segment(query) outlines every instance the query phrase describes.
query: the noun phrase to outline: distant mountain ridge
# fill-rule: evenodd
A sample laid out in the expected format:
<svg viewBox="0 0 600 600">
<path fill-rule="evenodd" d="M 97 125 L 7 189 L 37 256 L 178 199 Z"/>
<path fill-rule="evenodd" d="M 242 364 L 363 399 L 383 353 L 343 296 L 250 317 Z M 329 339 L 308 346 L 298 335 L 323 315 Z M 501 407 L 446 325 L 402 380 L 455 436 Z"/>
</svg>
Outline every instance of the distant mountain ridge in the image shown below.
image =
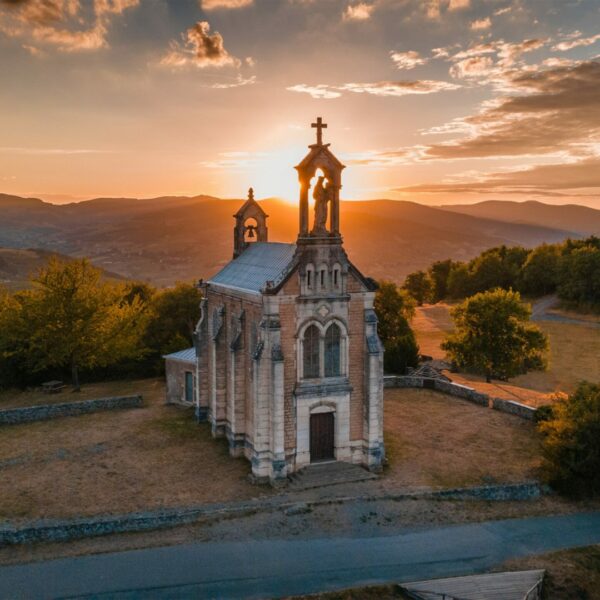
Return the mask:
<svg viewBox="0 0 600 600">
<path fill-rule="evenodd" d="M 555 205 L 545 204 L 538 201 L 515 202 L 499 201 L 491 200 L 469 205 L 445 205 L 439 208 L 445 210 L 490 219 L 499 220 L 513 223 L 538 224 L 552 228 L 567 229 L 583 235 L 600 234 L 600 211 L 589 207 L 574 204 L 562 205 Z"/>
<path fill-rule="evenodd" d="M 37 199 L 0 195 L 0 246 L 16 248 L 39 248 L 73 256 L 89 256 L 97 265 L 130 278 L 150 281 L 159 285 L 169 285 L 178 280 L 190 280 L 209 277 L 231 258 L 233 215 L 244 200 L 223 200 L 203 195 L 191 197 L 163 197 L 148 199 L 122 198 L 103 198 L 62 205 L 50 204 Z M 567 226 L 567 219 L 560 228 L 549 226 L 543 219 L 537 223 L 523 223 L 464 213 L 454 207 L 450 210 L 411 202 L 387 200 L 341 202 L 341 229 L 350 259 L 369 276 L 400 281 L 411 271 L 429 266 L 432 261 L 448 258 L 468 260 L 487 248 L 501 244 L 535 246 L 543 242 L 557 242 L 569 237 L 582 237 L 588 233 Z M 298 214 L 296 205 L 273 198 L 260 201 L 269 216 L 269 239 L 273 241 L 295 241 L 298 228 Z M 600 216 L 600 211 L 589 210 L 588 221 Z"/>
</svg>

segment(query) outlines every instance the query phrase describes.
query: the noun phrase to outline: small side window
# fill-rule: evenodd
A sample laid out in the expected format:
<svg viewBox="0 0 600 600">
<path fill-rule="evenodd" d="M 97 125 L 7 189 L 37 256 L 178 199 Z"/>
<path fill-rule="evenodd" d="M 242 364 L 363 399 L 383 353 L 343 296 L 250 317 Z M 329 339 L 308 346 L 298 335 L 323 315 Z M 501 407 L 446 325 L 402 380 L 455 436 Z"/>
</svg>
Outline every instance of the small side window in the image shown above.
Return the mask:
<svg viewBox="0 0 600 600">
<path fill-rule="evenodd" d="M 307 272 L 307 285 L 310 289 L 312 286 L 312 271 L 310 270 L 308 271 Z"/>
</svg>

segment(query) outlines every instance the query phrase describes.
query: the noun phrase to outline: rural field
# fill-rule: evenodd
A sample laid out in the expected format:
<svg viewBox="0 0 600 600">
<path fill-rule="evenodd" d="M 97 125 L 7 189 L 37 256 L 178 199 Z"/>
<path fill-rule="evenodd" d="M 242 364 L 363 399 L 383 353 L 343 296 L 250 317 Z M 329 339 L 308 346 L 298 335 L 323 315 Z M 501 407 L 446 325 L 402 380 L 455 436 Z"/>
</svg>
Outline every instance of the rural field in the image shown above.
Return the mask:
<svg viewBox="0 0 600 600">
<path fill-rule="evenodd" d="M 534 406 L 548 403 L 556 392 L 572 392 L 579 381 L 584 380 L 595 382 L 600 381 L 600 326 L 598 317 L 555 311 L 547 312 L 545 317 L 556 320 L 539 320 L 535 322 L 548 336 L 550 348 L 548 359 L 548 367 L 546 371 L 531 372 L 503 382 L 494 381 L 488 384 L 482 377 L 464 373 L 453 373 L 449 376 L 456 382 L 471 386 L 485 393 L 510 400 L 514 400 Z M 437 359 L 444 359 L 445 355 L 439 346 L 453 327 L 450 312 L 451 306 L 443 302 L 418 308 L 412 323 L 419 344 L 421 353 Z M 580 322 L 574 323 L 575 318 Z"/>
<path fill-rule="evenodd" d="M 275 493 L 268 487 L 255 487 L 248 482 L 250 466 L 246 460 L 230 458 L 225 440 L 213 440 L 208 424 L 197 425 L 190 410 L 164 404 L 164 382 L 152 379 L 129 382 L 94 384 L 84 388 L 85 398 L 127 393 L 143 393 L 145 408 L 105 412 L 0 428 L 0 475 L 11 482 L 0 497 L 0 519 L 15 521 L 37 518 L 57 518 L 242 500 Z M 439 488 L 499 482 L 515 482 L 534 478 L 540 461 L 538 436 L 532 423 L 428 390 L 385 390 L 385 437 L 390 465 L 380 480 L 373 483 L 373 491 L 435 487 Z M 2 407 L 33 404 L 48 397 L 40 393 L 28 392 L 8 400 L 8 393 L 3 396 Z M 67 401 L 75 395 L 57 394 Z"/>
</svg>

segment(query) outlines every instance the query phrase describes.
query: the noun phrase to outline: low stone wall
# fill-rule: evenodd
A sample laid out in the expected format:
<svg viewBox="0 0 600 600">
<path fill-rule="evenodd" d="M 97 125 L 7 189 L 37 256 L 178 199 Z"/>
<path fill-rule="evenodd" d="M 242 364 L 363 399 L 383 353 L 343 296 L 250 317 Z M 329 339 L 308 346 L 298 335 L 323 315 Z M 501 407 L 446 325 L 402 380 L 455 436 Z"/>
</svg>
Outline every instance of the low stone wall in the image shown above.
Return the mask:
<svg viewBox="0 0 600 600">
<path fill-rule="evenodd" d="M 0 546 L 40 542 L 58 542 L 128 532 L 137 532 L 178 526 L 204 520 L 220 519 L 224 516 L 237 517 L 263 512 L 282 511 L 288 515 L 309 512 L 314 507 L 355 502 L 398 501 L 415 499 L 510 501 L 515 500 L 532 500 L 550 491 L 547 487 L 535 482 L 525 482 L 514 484 L 496 485 L 440 490 L 426 490 L 376 495 L 335 497 L 308 501 L 295 502 L 285 497 L 191 507 L 167 509 L 117 515 L 106 515 L 68 520 L 53 520 L 39 521 L 17 526 L 9 524 L 0 525 Z"/>
<path fill-rule="evenodd" d="M 535 420 L 536 408 L 513 401 L 492 397 L 487 394 L 481 393 L 470 387 L 455 383 L 431 378 L 423 378 L 411 376 L 401 376 L 389 375 L 384 377 L 384 388 L 422 388 L 433 389 L 484 406 L 529 420 Z"/>
<path fill-rule="evenodd" d="M 0 410 L 0 425 L 9 425 L 85 414 L 94 412 L 119 409 L 143 407 L 143 397 L 139 395 L 111 397 L 90 400 L 26 407 Z"/>
</svg>

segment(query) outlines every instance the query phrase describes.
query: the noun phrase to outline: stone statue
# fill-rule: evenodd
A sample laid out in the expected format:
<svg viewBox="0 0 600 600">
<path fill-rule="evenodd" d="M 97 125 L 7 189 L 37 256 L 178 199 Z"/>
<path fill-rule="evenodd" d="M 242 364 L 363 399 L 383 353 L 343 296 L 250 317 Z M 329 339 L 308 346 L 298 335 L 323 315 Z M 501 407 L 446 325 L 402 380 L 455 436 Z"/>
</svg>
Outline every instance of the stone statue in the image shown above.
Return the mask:
<svg viewBox="0 0 600 600">
<path fill-rule="evenodd" d="M 317 234 L 327 233 L 326 225 L 328 214 L 328 205 L 330 198 L 329 189 L 322 184 L 326 178 L 320 175 L 313 191 L 313 199 L 315 200 L 314 211 L 315 215 L 312 233 Z"/>
</svg>

